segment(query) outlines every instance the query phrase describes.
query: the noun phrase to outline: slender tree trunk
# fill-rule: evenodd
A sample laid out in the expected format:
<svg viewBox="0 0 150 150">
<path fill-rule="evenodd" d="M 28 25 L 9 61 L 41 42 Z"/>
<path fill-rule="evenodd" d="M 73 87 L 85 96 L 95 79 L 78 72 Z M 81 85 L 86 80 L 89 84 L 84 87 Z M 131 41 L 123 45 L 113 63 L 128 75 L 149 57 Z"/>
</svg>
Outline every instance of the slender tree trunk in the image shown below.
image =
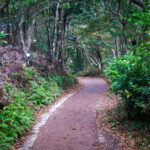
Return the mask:
<svg viewBox="0 0 150 150">
<path fill-rule="evenodd" d="M 96 53 L 101 65 L 101 68 L 103 68 L 103 59 L 99 45 L 98 44 L 96 50 L 95 48 L 96 52 Z"/>
<path fill-rule="evenodd" d="M 81 53 L 78 47 L 77 46 L 76 51 L 77 57 L 79 70 L 80 72 L 82 69 L 82 64 Z"/>
<path fill-rule="evenodd" d="M 115 41 L 116 49 L 116 56 L 119 57 L 120 57 L 119 46 L 119 44 L 118 37 L 115 37 Z"/>
<path fill-rule="evenodd" d="M 59 49 L 61 64 L 61 69 L 62 73 L 66 73 L 65 58 L 65 26 L 64 22 L 65 24 L 64 19 L 64 10 L 65 9 L 61 8 L 60 13 L 60 30 L 59 35 L 60 33 L 60 44 L 59 48 L 61 49 Z"/>
<path fill-rule="evenodd" d="M 21 20 L 19 24 L 20 34 L 21 45 L 24 53 L 25 50 L 26 52 L 26 49 L 24 40 L 23 36 L 24 38 L 23 33 L 23 29 L 22 25 L 24 21 L 24 17 L 23 10 L 22 7 L 20 12 L 21 14 Z"/>
<path fill-rule="evenodd" d="M 56 46 L 57 32 L 57 27 L 59 15 L 59 9 L 60 3 L 57 3 L 55 14 L 54 25 L 54 35 L 52 47 L 52 51 L 53 57 L 52 56 L 53 60 L 52 58 L 52 64 L 54 61 L 54 56 L 55 58 L 54 54 L 56 51 Z"/>
<path fill-rule="evenodd" d="M 124 52 L 121 54 L 125 55 L 127 51 L 126 44 L 127 46 L 127 38 L 125 34 L 124 32 L 124 34 L 122 39 L 123 41 L 122 40 L 123 47 L 122 51 Z M 126 23 L 124 19 L 122 21 L 122 30 L 125 32 L 126 30 Z"/>
<path fill-rule="evenodd" d="M 47 39 L 48 49 L 48 53 L 50 60 L 51 64 L 53 61 L 53 55 L 51 47 L 51 37 L 50 33 L 51 35 L 50 26 L 50 12 L 49 8 L 46 10 L 47 14 L 47 20 L 46 24 L 47 32 Z"/>
<path fill-rule="evenodd" d="M 9 42 L 10 40 L 10 29 L 9 16 L 9 6 L 8 4 L 7 11 L 7 32 L 8 36 L 7 37 Z"/>
<path fill-rule="evenodd" d="M 18 28 L 18 24 L 16 23 L 14 24 L 13 22 L 12 27 L 12 43 L 16 43 L 15 44 L 18 42 L 17 37 L 16 39 L 19 29 Z M 15 20 L 16 19 L 15 16 L 15 4 L 13 4 L 13 12 L 12 17 L 13 15 L 12 19 Z"/>
<path fill-rule="evenodd" d="M 124 46 L 123 41 L 123 37 L 121 35 L 120 40 L 120 44 L 121 56 L 125 55 L 124 54 Z"/>
<path fill-rule="evenodd" d="M 84 52 L 87 59 L 87 61 L 88 61 L 91 68 L 92 68 L 91 60 L 85 48 L 81 45 L 82 47 L 83 54 Z M 86 65 L 85 64 L 85 66 L 86 66 Z"/>
<path fill-rule="evenodd" d="M 27 37 L 28 38 L 24 39 L 23 30 L 24 14 L 23 9 L 23 8 L 20 9 L 21 19 L 21 20 L 19 24 L 20 32 L 20 38 L 21 42 L 24 55 L 24 57 L 28 64 L 28 57 L 30 56 L 30 52 L 29 52 L 31 47 L 33 35 L 34 35 L 34 28 L 36 20 L 37 14 L 39 13 L 35 12 L 32 18 L 32 20 L 31 24 L 28 28 Z"/>
<path fill-rule="evenodd" d="M 28 53 L 31 47 L 32 41 L 34 30 L 34 28 L 36 20 L 37 14 L 34 14 L 31 24 L 31 25 L 28 29 L 27 41 L 26 44 L 27 42 L 27 47 L 28 51 Z"/>
</svg>

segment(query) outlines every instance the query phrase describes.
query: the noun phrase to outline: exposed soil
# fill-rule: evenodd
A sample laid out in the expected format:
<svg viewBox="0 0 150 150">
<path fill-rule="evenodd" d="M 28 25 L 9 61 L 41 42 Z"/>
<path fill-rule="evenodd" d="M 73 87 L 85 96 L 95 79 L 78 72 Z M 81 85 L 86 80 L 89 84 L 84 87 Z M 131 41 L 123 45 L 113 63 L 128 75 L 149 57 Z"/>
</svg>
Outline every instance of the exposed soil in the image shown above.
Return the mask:
<svg viewBox="0 0 150 150">
<path fill-rule="evenodd" d="M 117 103 L 118 99 L 118 97 L 113 95 L 113 97 L 113 98 L 110 97 L 106 95 L 104 95 L 103 98 L 103 100 L 99 106 L 98 110 L 97 108 L 96 119 L 96 123 L 97 133 L 100 145 L 100 150 L 124 150 L 124 147 L 120 144 L 120 140 L 116 134 L 112 134 L 111 130 L 113 129 L 109 126 L 108 122 L 108 118 L 107 116 L 108 110 L 113 109 Z M 112 95 L 108 91 L 108 95 Z"/>
</svg>

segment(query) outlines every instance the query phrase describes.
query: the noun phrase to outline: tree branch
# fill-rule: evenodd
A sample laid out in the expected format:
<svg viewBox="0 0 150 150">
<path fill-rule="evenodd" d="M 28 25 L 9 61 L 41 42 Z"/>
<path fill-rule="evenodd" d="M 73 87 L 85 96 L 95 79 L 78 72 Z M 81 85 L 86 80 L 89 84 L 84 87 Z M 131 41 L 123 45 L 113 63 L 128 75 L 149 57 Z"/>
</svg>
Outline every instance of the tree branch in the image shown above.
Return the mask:
<svg viewBox="0 0 150 150">
<path fill-rule="evenodd" d="M 145 8 L 143 2 L 139 0 L 131 0 L 133 3 L 141 7 L 141 8 Z"/>
<path fill-rule="evenodd" d="M 108 46 L 109 46 L 108 42 L 107 44 L 105 40 L 104 42 L 104 40 L 100 34 L 100 38 L 105 45 Z M 111 48 L 110 49 L 112 52 L 114 57 L 116 57 L 115 51 Z"/>
</svg>

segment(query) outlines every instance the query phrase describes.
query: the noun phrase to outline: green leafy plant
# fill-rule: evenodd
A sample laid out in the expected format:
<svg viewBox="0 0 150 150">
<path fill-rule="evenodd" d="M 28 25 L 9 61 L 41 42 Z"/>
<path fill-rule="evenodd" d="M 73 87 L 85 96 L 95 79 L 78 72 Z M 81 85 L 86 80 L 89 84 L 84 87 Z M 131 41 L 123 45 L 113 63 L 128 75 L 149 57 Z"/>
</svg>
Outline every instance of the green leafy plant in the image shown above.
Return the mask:
<svg viewBox="0 0 150 150">
<path fill-rule="evenodd" d="M 66 76 L 62 76 L 62 77 L 57 75 L 57 74 L 53 75 L 52 74 L 52 79 L 62 88 L 66 88 L 72 85 L 75 85 L 77 82 L 77 78 L 72 75 L 68 74 Z"/>
<path fill-rule="evenodd" d="M 5 149 L 3 150 L 10 148 L 10 147 L 14 142 L 14 140 L 24 133 L 29 127 L 32 122 L 34 121 L 33 115 L 34 109 L 33 111 L 30 107 L 30 104 L 25 100 L 26 94 L 23 92 L 19 91 L 13 92 L 15 93 L 13 97 L 14 98 L 13 102 L 9 105 L 4 107 L 0 112 L 0 149 Z"/>
<path fill-rule="evenodd" d="M 77 79 L 72 75 L 68 74 L 68 75 L 62 77 L 63 83 L 63 87 L 66 88 L 70 86 L 75 85 L 77 83 Z"/>
<path fill-rule="evenodd" d="M 65 88 L 74 84 L 78 81 L 77 80 L 76 78 L 70 75 L 63 77 L 56 75 L 57 74 L 47 77 L 41 77 L 37 70 L 36 70 L 32 67 L 33 68 L 28 68 L 24 67 L 24 72 L 11 74 L 14 80 L 17 80 L 18 84 L 26 84 L 29 86 L 17 86 L 17 88 L 13 86 L 9 83 L 6 83 L 5 86 L 4 93 L 5 91 L 5 96 L 8 100 L 12 99 L 10 104 L 8 106 L 4 106 L 0 111 L 0 149 L 5 150 L 9 149 L 14 143 L 15 139 L 19 138 L 22 135 L 30 128 L 30 126 L 34 121 L 34 113 L 35 111 L 43 106 L 48 104 L 61 94 L 63 86 Z"/>
<path fill-rule="evenodd" d="M 7 41 L 2 39 L 8 35 L 9 34 L 3 33 L 5 32 L 0 32 L 0 45 L 4 46 L 6 43 L 7 45 Z"/>
<path fill-rule="evenodd" d="M 146 47 L 141 47 L 139 52 L 138 50 L 136 55 L 135 55 L 131 52 L 127 53 L 124 57 L 118 58 L 111 62 L 108 67 L 104 71 L 107 77 L 111 80 L 112 84 L 111 85 L 111 89 L 117 94 L 119 93 L 122 98 L 124 101 L 125 106 L 129 116 L 131 117 L 143 114 L 149 114 L 150 112 L 150 100 L 149 102 L 150 94 L 150 69 L 149 65 L 148 65 L 150 61 L 149 58 L 149 52 L 144 48 Z"/>
</svg>

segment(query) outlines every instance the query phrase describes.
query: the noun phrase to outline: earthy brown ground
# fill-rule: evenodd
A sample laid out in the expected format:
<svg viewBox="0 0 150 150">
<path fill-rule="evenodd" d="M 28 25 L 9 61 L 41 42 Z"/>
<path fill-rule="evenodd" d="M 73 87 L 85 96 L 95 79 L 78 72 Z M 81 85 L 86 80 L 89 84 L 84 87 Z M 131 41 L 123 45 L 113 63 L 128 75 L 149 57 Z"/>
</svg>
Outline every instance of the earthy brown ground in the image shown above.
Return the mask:
<svg viewBox="0 0 150 150">
<path fill-rule="evenodd" d="M 97 110 L 96 117 L 96 124 L 98 139 L 99 137 L 100 150 L 127 150 L 120 144 L 120 140 L 116 133 L 112 133 L 112 127 L 109 126 L 107 114 L 109 109 L 114 109 L 115 105 L 116 106 L 118 99 L 118 98 L 119 97 L 113 95 L 112 93 L 110 94 L 109 91 L 107 96 L 107 92 L 102 98 L 103 100 L 99 106 Z M 112 97 L 110 97 L 108 95 L 112 95 L 114 96 Z"/>
<path fill-rule="evenodd" d="M 118 98 L 120 97 L 118 96 L 120 95 L 116 96 L 108 91 L 108 94 L 105 95 L 102 103 L 103 107 L 102 108 L 100 104 L 98 110 L 97 108 L 96 122 L 97 130 L 97 134 L 99 138 L 100 146 L 100 150 L 150 150 L 150 139 L 149 141 L 150 133 L 149 135 L 150 128 L 149 123 L 138 120 L 130 119 L 126 116 L 126 112 L 122 104 L 122 100 Z M 111 97 L 107 96 L 111 94 Z"/>
<path fill-rule="evenodd" d="M 98 150 L 99 148 L 99 143 L 98 138 L 96 132 L 96 110 L 99 105 L 102 104 L 103 98 L 104 95 L 108 88 L 107 84 L 106 83 L 103 79 L 91 78 L 82 78 L 78 79 L 84 84 L 84 87 L 77 93 L 68 100 L 56 111 L 53 114 L 49 119 L 46 124 L 41 131 L 34 145 L 31 149 L 34 150 Z"/>
</svg>

